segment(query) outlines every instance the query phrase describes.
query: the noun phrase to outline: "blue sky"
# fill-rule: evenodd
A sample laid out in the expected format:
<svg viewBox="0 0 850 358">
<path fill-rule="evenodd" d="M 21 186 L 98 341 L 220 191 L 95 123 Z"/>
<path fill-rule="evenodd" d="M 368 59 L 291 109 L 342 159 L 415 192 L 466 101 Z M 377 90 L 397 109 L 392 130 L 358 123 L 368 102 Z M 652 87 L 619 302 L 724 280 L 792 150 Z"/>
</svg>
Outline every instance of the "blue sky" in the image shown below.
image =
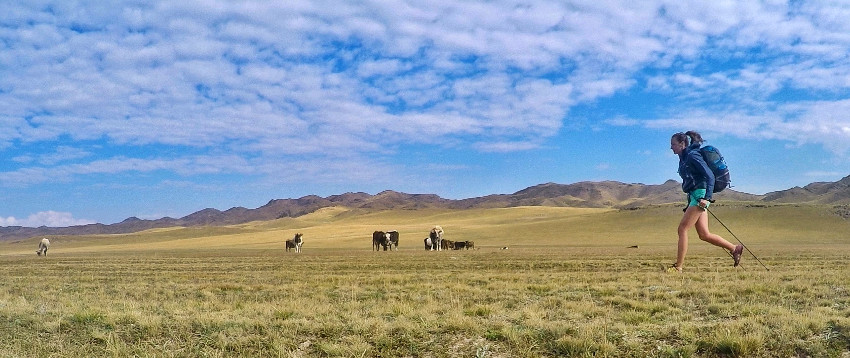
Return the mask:
<svg viewBox="0 0 850 358">
<path fill-rule="evenodd" d="M 134 215 L 141 218 L 180 217 L 204 208 L 259 207 L 273 199 L 363 191 L 374 194 L 387 189 L 412 193 L 432 193 L 455 199 L 514 192 L 540 183 L 615 180 L 628 183 L 660 184 L 676 177 L 676 157 L 668 150 L 671 133 L 693 129 L 722 150 L 732 171 L 734 189 L 759 194 L 820 181 L 836 181 L 850 173 L 850 5 L 841 2 L 725 1 L 356 1 L 42 1 L 0 2 L 0 222 L 0 226 L 64 226 L 94 222 L 113 223 Z"/>
</svg>

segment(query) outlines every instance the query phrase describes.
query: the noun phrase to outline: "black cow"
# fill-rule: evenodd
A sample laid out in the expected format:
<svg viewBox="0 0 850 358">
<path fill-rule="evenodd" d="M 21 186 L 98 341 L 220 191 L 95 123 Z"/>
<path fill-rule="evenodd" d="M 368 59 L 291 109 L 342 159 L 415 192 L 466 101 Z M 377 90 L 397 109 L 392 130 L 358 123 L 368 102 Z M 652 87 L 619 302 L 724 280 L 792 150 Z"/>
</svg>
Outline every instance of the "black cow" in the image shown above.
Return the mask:
<svg viewBox="0 0 850 358">
<path fill-rule="evenodd" d="M 454 243 L 454 248 L 455 250 L 466 249 L 466 250 L 470 249 L 474 249 L 474 241 L 458 241 Z"/>
<path fill-rule="evenodd" d="M 390 245 L 390 234 L 382 231 L 374 231 L 372 239 L 372 244 L 374 251 L 380 251 L 378 248 L 382 246 L 384 251 L 387 251 L 388 245 Z"/>
</svg>

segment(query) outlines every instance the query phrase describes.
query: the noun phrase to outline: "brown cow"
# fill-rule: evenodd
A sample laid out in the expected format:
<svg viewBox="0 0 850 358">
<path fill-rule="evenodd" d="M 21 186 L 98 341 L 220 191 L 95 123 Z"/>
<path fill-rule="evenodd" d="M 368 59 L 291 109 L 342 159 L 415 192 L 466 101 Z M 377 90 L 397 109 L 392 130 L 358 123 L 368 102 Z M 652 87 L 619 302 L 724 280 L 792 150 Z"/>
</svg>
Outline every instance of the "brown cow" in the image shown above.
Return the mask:
<svg viewBox="0 0 850 358">
<path fill-rule="evenodd" d="M 456 249 L 455 248 L 455 242 L 450 240 L 444 239 L 442 239 L 441 242 L 440 247 L 444 250 Z"/>
</svg>

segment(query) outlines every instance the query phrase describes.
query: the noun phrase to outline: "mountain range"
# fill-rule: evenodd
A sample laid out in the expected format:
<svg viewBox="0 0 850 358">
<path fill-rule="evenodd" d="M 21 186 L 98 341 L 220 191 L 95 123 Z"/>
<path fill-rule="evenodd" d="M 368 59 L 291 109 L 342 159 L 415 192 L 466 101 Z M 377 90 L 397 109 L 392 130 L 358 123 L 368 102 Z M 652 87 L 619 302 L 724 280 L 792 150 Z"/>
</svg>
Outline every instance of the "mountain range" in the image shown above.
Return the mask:
<svg viewBox="0 0 850 358">
<path fill-rule="evenodd" d="M 580 182 L 572 184 L 547 183 L 533 186 L 511 194 L 497 194 L 458 200 L 446 199 L 434 194 L 408 194 L 389 190 L 373 195 L 360 192 L 322 197 L 311 195 L 295 199 L 275 199 L 260 207 L 253 209 L 237 207 L 222 211 L 210 207 L 180 218 L 166 217 L 154 220 L 147 220 L 131 217 L 114 224 L 93 224 L 65 227 L 41 227 L 35 228 L 16 226 L 0 227 L 0 240 L 12 240 L 37 236 L 111 234 L 131 233 L 149 229 L 169 227 L 220 226 L 301 216 L 322 208 L 338 206 L 367 210 L 373 210 L 441 208 L 453 209 L 494 208 L 522 206 L 546 206 L 616 208 L 625 209 L 657 204 L 678 203 L 684 200 L 679 183 L 671 179 L 661 185 L 630 184 L 613 181 L 591 182 Z M 816 182 L 805 186 L 759 195 L 745 193 L 729 189 L 714 195 L 717 200 L 775 203 L 796 203 L 842 205 L 850 205 L 850 175 L 836 182 Z"/>
</svg>

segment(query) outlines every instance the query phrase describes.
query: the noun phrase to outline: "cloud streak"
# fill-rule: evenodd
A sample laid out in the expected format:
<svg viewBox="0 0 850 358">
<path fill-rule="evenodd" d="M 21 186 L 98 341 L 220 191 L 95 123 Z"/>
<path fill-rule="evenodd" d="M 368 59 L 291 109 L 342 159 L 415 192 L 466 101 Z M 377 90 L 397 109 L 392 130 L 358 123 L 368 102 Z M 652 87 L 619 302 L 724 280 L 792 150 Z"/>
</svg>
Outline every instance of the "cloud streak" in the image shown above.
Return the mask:
<svg viewBox="0 0 850 358">
<path fill-rule="evenodd" d="M 35 227 L 45 226 L 50 227 L 64 227 L 91 224 L 96 223 L 92 220 L 80 219 L 75 219 L 71 213 L 51 211 L 46 211 L 33 214 L 24 219 L 18 219 L 14 217 L 0 217 L 0 226 L 12 226 Z"/>
</svg>

